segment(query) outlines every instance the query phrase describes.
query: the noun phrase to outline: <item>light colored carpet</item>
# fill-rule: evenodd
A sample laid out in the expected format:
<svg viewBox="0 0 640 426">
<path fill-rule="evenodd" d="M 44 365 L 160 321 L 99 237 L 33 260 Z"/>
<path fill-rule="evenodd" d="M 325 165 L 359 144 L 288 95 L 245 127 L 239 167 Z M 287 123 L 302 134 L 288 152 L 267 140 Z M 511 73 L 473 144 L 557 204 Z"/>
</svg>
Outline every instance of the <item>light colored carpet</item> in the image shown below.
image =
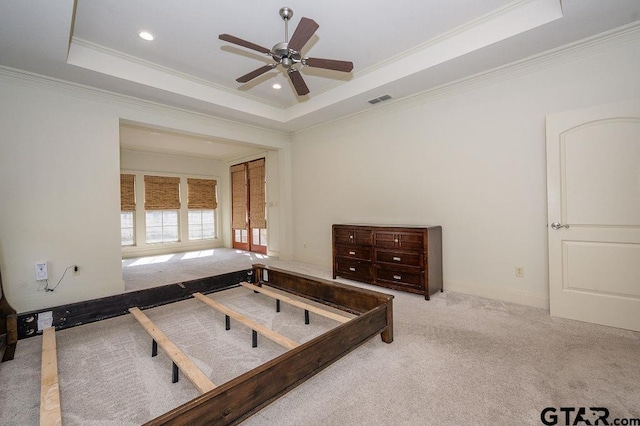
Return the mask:
<svg viewBox="0 0 640 426">
<path fill-rule="evenodd" d="M 611 418 L 640 418 L 640 333 L 549 317 L 547 311 L 444 291 L 426 302 L 422 297 L 341 280 L 351 284 L 394 294 L 395 341 L 389 346 L 376 337 L 247 420 L 245 425 L 459 425 L 463 424 L 488 425 L 540 424 L 540 411 L 546 407 L 607 407 Z M 150 358 L 150 339 L 130 315 L 57 332 L 63 421 L 67 425 L 137 425 L 198 395 L 186 378 L 172 385 L 170 362 L 160 350 L 157 358 Z M 217 385 L 283 352 L 278 346 L 261 337 L 259 347 L 252 350 L 250 331 L 235 323 L 230 331 L 224 331 L 224 317 L 194 299 L 144 311 Z M 0 425 L 37 425 L 38 413 L 41 336 L 19 341 L 14 361 L 0 364 Z M 336 324 L 313 314 L 311 326 L 304 326 L 301 310 L 283 305 L 283 312 L 276 315 L 272 300 L 241 288 L 210 296 L 219 299 L 295 340 L 306 341 Z M 261 262 L 329 279 L 330 269 L 263 258 Z"/>
<path fill-rule="evenodd" d="M 250 268 L 255 263 L 273 264 L 280 262 L 276 259 L 272 259 L 264 255 L 228 248 L 217 248 L 208 250 L 135 258 L 122 260 L 125 291 L 131 291 L 207 277 Z"/>
</svg>

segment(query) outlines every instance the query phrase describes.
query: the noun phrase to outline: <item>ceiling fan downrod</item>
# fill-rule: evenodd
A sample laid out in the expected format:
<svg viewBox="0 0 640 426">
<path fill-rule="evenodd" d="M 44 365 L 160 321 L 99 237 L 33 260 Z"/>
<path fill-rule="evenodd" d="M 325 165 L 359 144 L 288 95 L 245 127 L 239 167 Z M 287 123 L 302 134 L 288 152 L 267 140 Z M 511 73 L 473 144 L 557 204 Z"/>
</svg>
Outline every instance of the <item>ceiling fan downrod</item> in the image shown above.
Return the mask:
<svg viewBox="0 0 640 426">
<path fill-rule="evenodd" d="M 288 23 L 294 14 L 292 9 L 288 7 L 283 7 L 278 11 L 285 23 L 285 41 L 274 45 L 271 55 L 277 63 L 283 66 L 286 70 L 290 70 L 293 65 L 302 61 L 299 54 L 290 50 L 288 45 L 289 41 L 288 34 Z"/>
<path fill-rule="evenodd" d="M 279 11 L 279 13 L 282 18 L 285 22 L 285 43 L 288 43 L 288 24 L 289 20 L 293 17 L 293 10 L 287 7 L 282 7 Z"/>
</svg>

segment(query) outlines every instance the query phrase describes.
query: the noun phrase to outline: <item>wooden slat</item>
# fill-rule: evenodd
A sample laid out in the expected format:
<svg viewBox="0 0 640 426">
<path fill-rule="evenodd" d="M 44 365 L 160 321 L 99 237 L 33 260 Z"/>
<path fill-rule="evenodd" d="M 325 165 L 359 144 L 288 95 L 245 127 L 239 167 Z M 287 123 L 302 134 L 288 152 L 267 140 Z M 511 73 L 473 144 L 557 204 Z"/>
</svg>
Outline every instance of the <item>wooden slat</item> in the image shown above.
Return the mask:
<svg viewBox="0 0 640 426">
<path fill-rule="evenodd" d="M 292 350 L 300 345 L 298 343 L 290 339 L 275 332 L 269 328 L 250 319 L 230 309 L 210 298 L 203 295 L 203 294 L 197 292 L 192 295 L 213 308 L 245 325 L 260 334 L 285 347 Z"/>
<path fill-rule="evenodd" d="M 251 290 L 259 292 L 275 299 L 281 300 L 283 302 L 315 313 L 342 323 L 348 322 L 351 318 L 338 314 L 304 302 L 299 301 L 287 296 L 268 289 L 263 286 L 261 287 L 248 283 L 242 281 L 241 285 Z"/>
<path fill-rule="evenodd" d="M 133 307 L 128 310 L 138 321 L 147 332 L 157 343 L 167 355 L 178 367 L 196 387 L 200 392 L 205 393 L 215 388 L 216 386 L 178 347 L 169 340 L 165 334 L 161 332 L 145 314 L 137 307 Z"/>
<path fill-rule="evenodd" d="M 49 327 L 43 330 L 42 351 L 41 391 L 40 406 L 40 426 L 57 425 L 62 425 L 60 402 L 58 379 L 56 346 L 55 331 L 55 327 Z"/>
</svg>

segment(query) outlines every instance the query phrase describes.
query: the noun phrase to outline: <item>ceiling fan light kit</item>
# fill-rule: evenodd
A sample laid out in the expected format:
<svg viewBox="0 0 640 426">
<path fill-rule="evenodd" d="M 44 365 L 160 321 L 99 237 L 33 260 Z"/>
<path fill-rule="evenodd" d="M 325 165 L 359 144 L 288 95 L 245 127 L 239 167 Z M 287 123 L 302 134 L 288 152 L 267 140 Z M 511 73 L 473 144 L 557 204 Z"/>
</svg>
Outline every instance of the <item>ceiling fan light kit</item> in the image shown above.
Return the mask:
<svg viewBox="0 0 640 426">
<path fill-rule="evenodd" d="M 285 24 L 285 41 L 275 44 L 271 50 L 228 34 L 220 34 L 218 39 L 260 52 L 270 57 L 276 62 L 263 66 L 236 79 L 240 83 L 246 83 L 275 68 L 280 64 L 286 70 L 290 80 L 295 89 L 298 96 L 308 95 L 309 90 L 296 65 L 313 67 L 343 72 L 351 72 L 353 68 L 353 62 L 321 58 L 303 57 L 300 52 L 320 26 L 310 18 L 302 17 L 290 40 L 288 36 L 288 22 L 293 16 L 293 10 L 287 7 L 281 7 L 279 13 Z"/>
</svg>

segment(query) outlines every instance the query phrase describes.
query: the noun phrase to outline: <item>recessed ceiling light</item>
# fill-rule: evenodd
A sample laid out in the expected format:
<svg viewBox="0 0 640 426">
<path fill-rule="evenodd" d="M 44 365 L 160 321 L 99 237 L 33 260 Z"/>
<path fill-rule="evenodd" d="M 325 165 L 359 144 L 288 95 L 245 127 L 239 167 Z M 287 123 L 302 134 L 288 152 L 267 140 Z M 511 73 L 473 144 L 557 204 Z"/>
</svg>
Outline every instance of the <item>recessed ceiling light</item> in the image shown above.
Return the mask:
<svg viewBox="0 0 640 426">
<path fill-rule="evenodd" d="M 141 31 L 140 33 L 139 31 L 139 36 L 143 39 L 147 41 L 152 41 L 154 40 L 154 36 L 150 33 L 146 31 Z"/>
<path fill-rule="evenodd" d="M 282 86 L 278 83 L 276 83 L 272 85 L 272 88 L 278 90 L 282 88 Z"/>
</svg>

